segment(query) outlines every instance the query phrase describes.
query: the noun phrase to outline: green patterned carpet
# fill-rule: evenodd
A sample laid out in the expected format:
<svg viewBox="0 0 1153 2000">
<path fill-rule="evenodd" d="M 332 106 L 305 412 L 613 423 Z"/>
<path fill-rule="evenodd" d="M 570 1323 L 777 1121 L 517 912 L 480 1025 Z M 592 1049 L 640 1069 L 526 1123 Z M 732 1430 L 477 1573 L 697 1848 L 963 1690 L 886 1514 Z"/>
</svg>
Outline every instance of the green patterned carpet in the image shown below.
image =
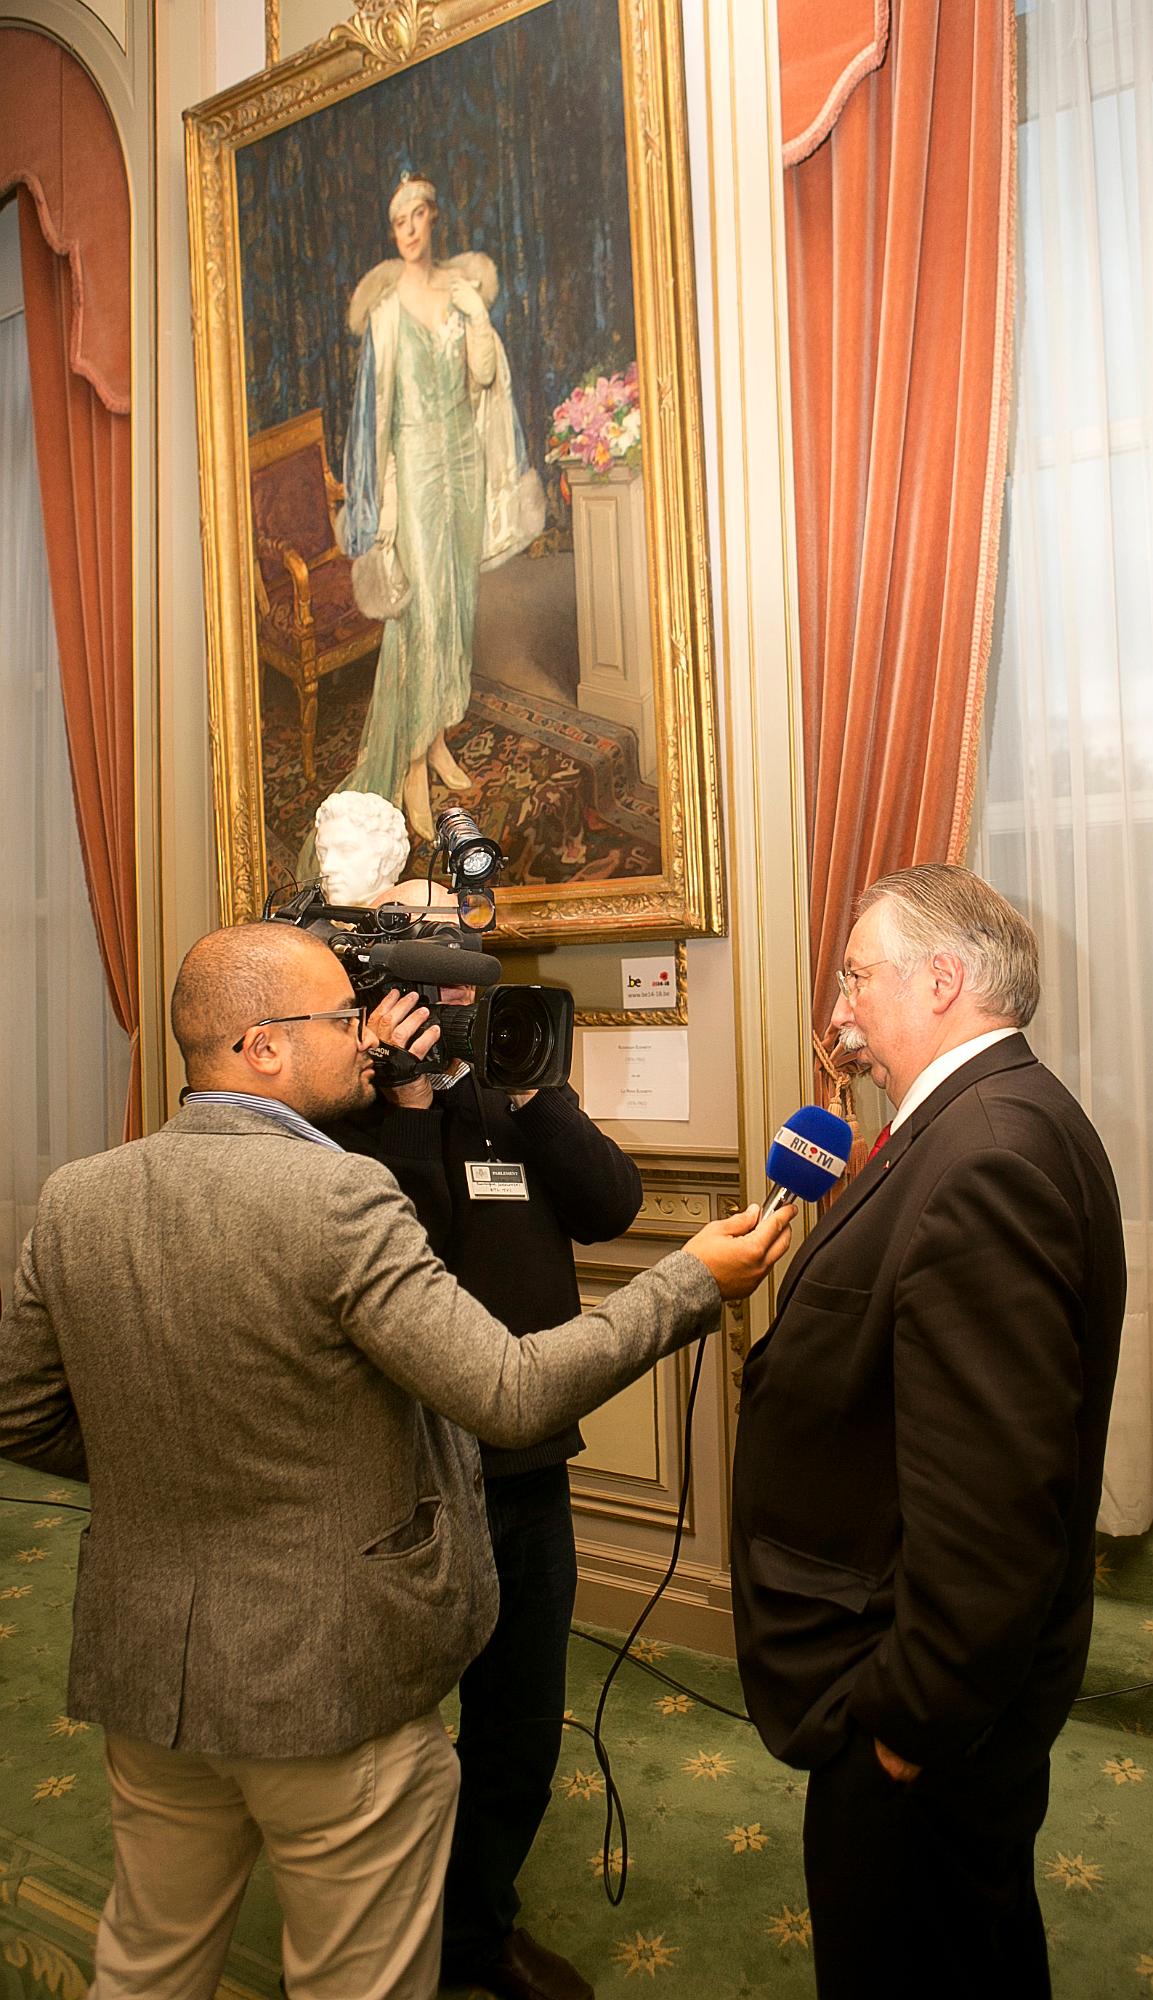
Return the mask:
<svg viewBox="0 0 1153 2000">
<path fill-rule="evenodd" d="M 628 1815 L 630 1863 L 625 1903 L 610 1908 L 601 1883 L 604 1788 L 587 1738 L 574 1730 L 565 1737 L 552 1811 L 523 1878 L 524 1921 L 535 1934 L 579 1963 L 603 2000 L 651 1992 L 671 2000 L 811 1999 L 814 1990 L 800 1849 L 804 1779 L 769 1760 L 748 1726 L 714 1713 L 629 1664 L 618 1680 L 608 1710 L 607 1739 Z M 84 2000 L 98 1913 L 110 1878 L 111 1843 L 99 1733 L 62 1712 L 76 1539 L 86 1518 L 61 1504 L 85 1499 L 84 1489 L 0 1463 L 0 1492 L 29 1497 L 36 1505 L 0 1504 L 0 2000 Z M 1134 2000 L 1153 1994 L 1153 1695 L 1081 1704 L 1055 1749 L 1052 1811 L 1038 1843 L 1038 1881 L 1050 1939 L 1056 2000 Z M 1086 1691 L 1153 1678 L 1153 1541 L 1108 1543 L 1100 1560 L 1097 1626 Z M 221 1994 L 237 2000 L 277 1993 L 278 1921 L 269 1875 L 261 1864 L 250 1885 Z M 739 1706 L 739 1687 L 731 1664 L 641 1640 L 638 1651 L 660 1668 L 724 1704 Z M 608 1654 L 578 1636 L 570 1647 L 569 1712 L 590 1723 Z"/>
</svg>

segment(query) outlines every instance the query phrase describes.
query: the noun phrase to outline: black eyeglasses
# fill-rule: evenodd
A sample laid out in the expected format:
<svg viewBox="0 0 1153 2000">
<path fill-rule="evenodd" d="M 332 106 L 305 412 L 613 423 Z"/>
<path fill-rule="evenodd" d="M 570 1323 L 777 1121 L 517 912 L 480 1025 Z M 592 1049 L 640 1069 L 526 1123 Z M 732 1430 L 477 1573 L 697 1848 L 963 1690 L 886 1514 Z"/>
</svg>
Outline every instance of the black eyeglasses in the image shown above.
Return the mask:
<svg viewBox="0 0 1153 2000">
<path fill-rule="evenodd" d="M 242 1053 L 246 1034 L 256 1028 L 272 1025 L 314 1021 L 328 1021 L 339 1022 L 346 1025 L 356 1022 L 358 1039 L 364 1039 L 370 1009 L 363 1005 L 334 1010 L 283 1017 L 268 1017 L 251 1025 L 232 1046 L 232 1053 Z"/>
</svg>

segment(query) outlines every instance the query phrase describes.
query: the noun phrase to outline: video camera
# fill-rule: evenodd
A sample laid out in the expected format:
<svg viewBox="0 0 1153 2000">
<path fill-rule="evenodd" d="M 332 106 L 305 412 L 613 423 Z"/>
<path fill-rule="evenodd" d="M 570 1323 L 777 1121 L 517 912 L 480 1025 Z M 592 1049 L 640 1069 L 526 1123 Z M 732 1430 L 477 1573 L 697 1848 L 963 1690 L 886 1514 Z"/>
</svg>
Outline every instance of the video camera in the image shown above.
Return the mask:
<svg viewBox="0 0 1153 2000">
<path fill-rule="evenodd" d="M 568 989 L 499 985 L 501 966 L 495 956 L 468 948 L 468 938 L 496 921 L 490 884 L 505 861 L 498 845 L 485 837 L 462 807 L 441 813 L 436 823 L 436 850 L 444 853 L 456 903 L 433 906 L 430 863 L 429 906 L 423 911 L 396 902 L 371 908 L 327 904 L 318 884 L 311 884 L 274 909 L 266 903 L 265 918 L 306 929 L 329 946 L 344 967 L 358 1001 L 372 1008 L 391 986 L 419 992 L 441 1034 L 432 1051 L 422 1059 L 382 1046 L 371 1051 L 383 1087 L 406 1083 L 418 1075 L 444 1072 L 459 1058 L 471 1063 L 479 1083 L 516 1093 L 566 1082 L 571 1060 L 575 1005 Z M 483 990 L 472 1004 L 442 1003 L 439 988 L 468 985 Z M 477 911 L 488 908 L 488 921 L 478 926 Z"/>
</svg>

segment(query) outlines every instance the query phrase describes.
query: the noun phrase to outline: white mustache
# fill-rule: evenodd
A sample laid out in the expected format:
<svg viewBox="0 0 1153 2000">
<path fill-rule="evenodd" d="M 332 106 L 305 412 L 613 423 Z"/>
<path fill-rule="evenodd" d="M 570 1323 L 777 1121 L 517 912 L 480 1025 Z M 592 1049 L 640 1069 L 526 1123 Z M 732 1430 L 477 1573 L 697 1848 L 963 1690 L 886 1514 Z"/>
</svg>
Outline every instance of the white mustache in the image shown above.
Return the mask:
<svg viewBox="0 0 1153 2000">
<path fill-rule="evenodd" d="M 839 1049 L 848 1054 L 857 1054 L 867 1046 L 867 1037 L 860 1027 L 854 1024 L 848 1024 L 839 1032 L 837 1045 Z"/>
</svg>

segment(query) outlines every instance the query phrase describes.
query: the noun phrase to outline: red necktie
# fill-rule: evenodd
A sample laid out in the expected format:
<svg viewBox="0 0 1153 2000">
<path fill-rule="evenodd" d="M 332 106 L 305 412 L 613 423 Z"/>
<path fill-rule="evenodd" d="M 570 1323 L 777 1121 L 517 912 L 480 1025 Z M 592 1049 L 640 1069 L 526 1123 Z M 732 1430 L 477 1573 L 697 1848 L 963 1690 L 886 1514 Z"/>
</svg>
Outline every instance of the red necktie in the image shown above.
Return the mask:
<svg viewBox="0 0 1153 2000">
<path fill-rule="evenodd" d="M 891 1134 L 891 1123 L 885 1125 L 877 1137 L 867 1157 L 870 1162 L 883 1148 L 887 1143 Z"/>
</svg>

